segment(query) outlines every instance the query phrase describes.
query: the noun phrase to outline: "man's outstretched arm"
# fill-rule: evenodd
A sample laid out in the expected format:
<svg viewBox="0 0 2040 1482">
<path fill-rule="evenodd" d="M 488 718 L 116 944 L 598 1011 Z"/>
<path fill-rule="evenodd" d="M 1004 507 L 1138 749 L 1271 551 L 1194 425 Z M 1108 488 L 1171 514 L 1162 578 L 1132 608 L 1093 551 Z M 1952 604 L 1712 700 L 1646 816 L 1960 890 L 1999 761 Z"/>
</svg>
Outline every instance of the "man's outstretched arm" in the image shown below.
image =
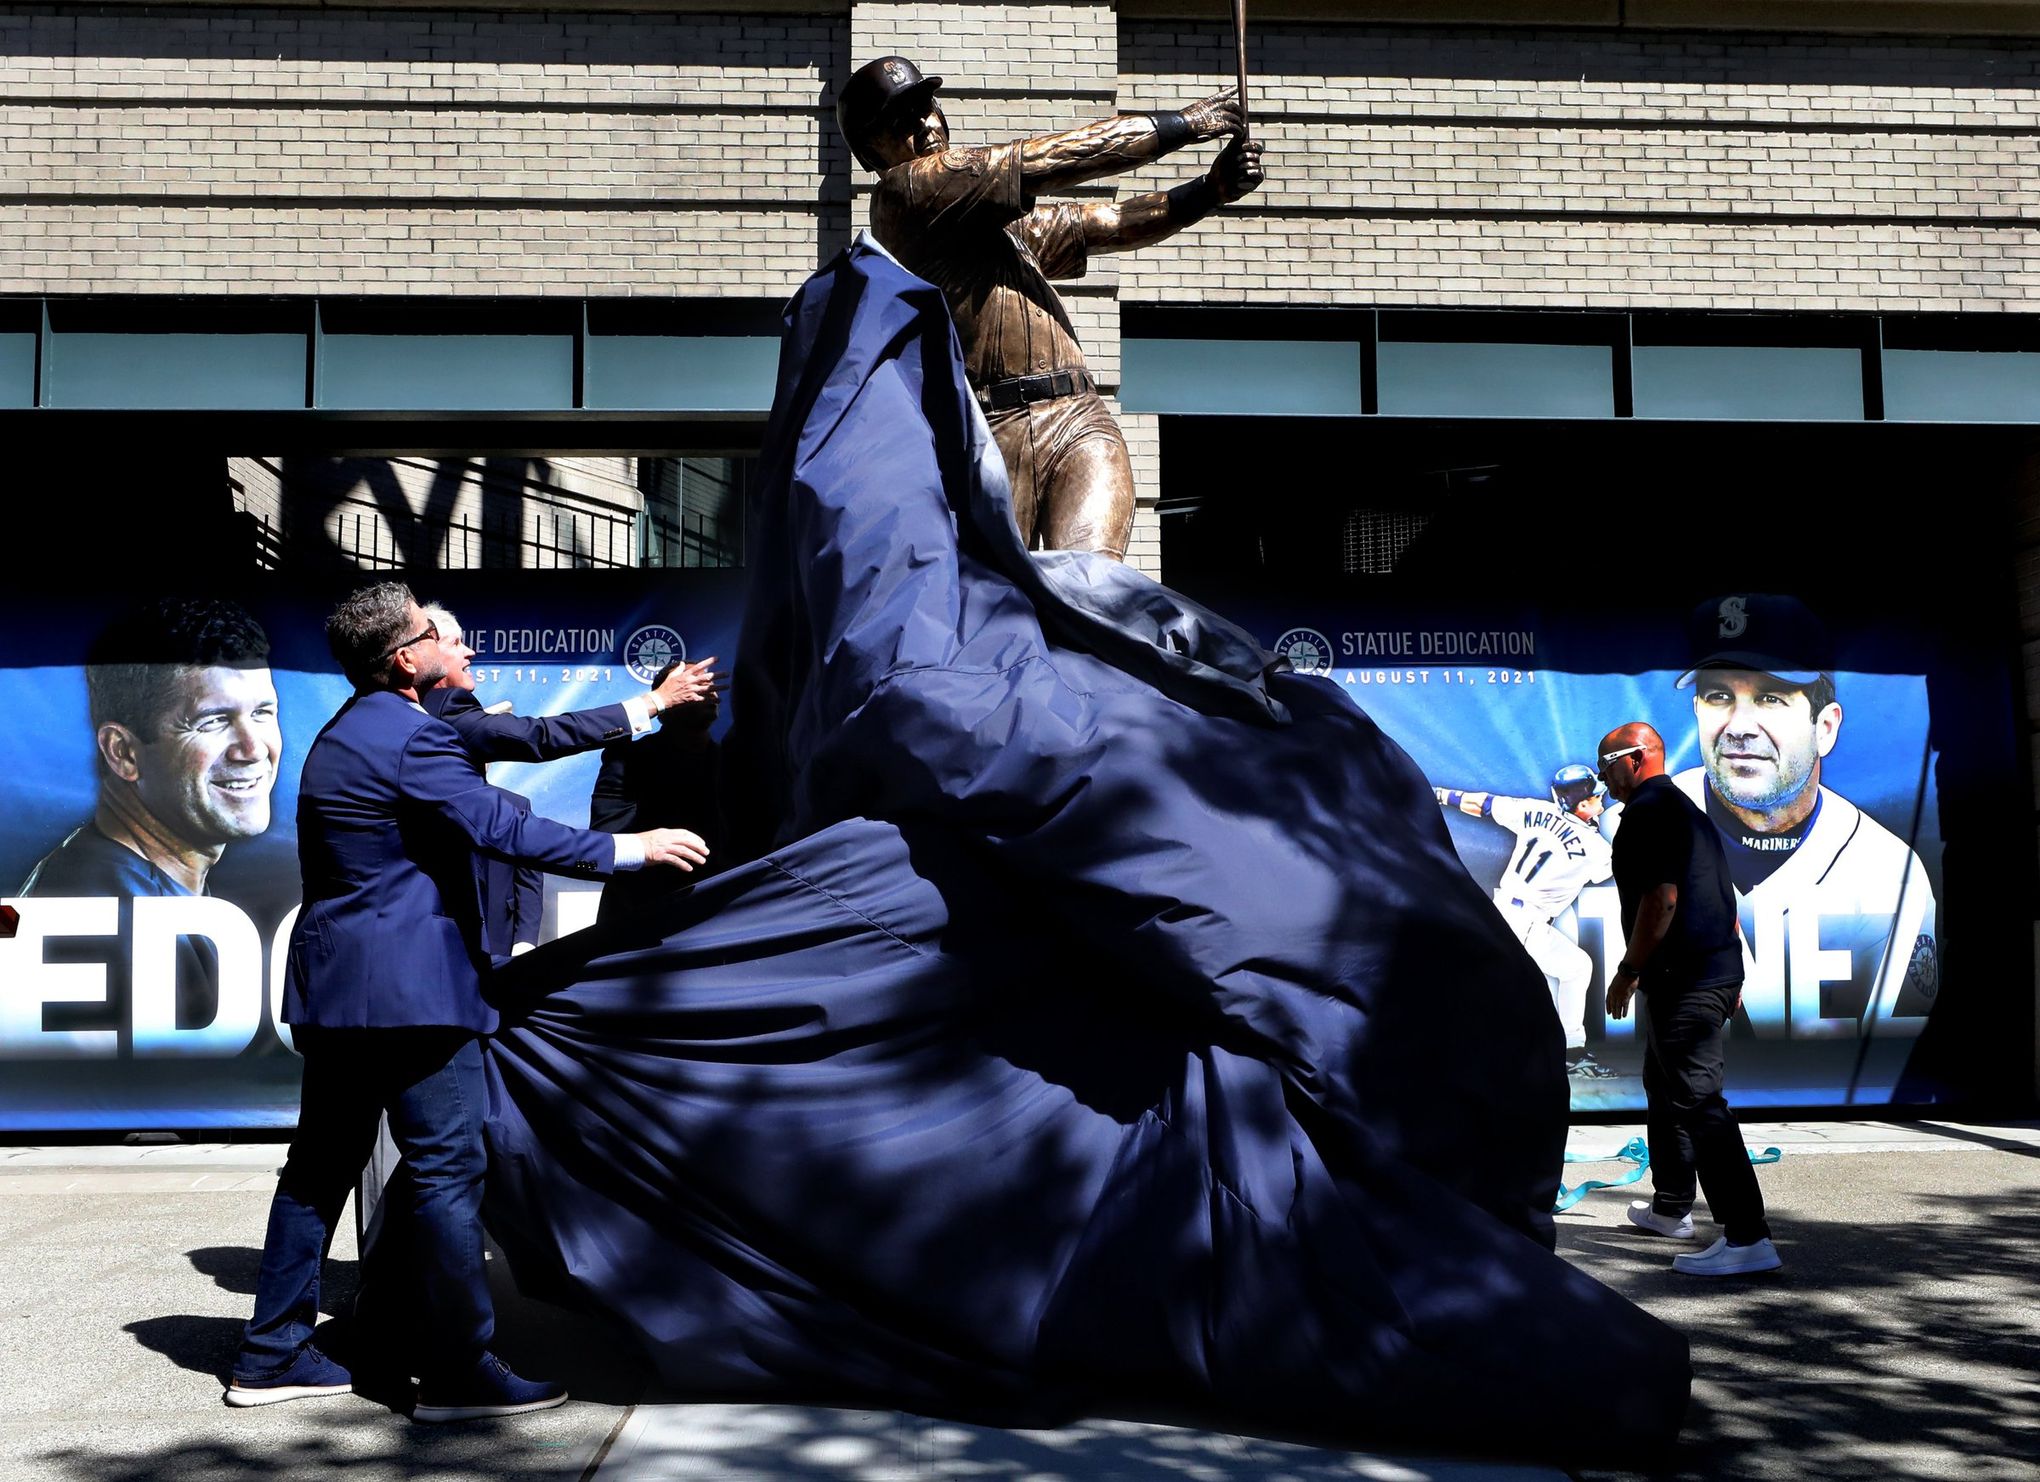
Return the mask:
<svg viewBox="0 0 2040 1482">
<path fill-rule="evenodd" d="M 1265 178 L 1259 142 L 1234 139 L 1203 176 L 1165 192 L 1147 193 L 1121 201 L 1088 206 L 1082 209 L 1082 228 L 1087 254 L 1132 250 L 1164 239 L 1261 186 Z"/>
</svg>

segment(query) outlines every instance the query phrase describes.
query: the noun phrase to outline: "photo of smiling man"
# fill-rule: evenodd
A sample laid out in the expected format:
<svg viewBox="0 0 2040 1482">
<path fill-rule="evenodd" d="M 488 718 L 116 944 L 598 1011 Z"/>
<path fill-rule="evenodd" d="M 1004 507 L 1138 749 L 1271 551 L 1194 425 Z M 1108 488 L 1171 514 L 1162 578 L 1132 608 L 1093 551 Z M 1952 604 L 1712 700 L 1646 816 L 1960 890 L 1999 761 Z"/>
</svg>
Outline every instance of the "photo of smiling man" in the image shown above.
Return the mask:
<svg viewBox="0 0 2040 1482">
<path fill-rule="evenodd" d="M 208 875 L 228 845 L 267 831 L 281 745 L 277 696 L 270 671 L 268 638 L 253 617 L 235 603 L 210 599 L 166 599 L 145 604 L 101 633 L 87 658 L 86 681 L 99 787 L 94 813 L 32 867 L 19 896 L 157 896 L 205 894 Z"/>
<path fill-rule="evenodd" d="M 1789 1022 L 1795 1037 L 1917 1032 L 1939 986 L 1934 895 L 1925 868 L 1910 846 L 1822 781 L 1823 766 L 1839 743 L 1844 717 L 1826 631 L 1816 616 L 1795 597 L 1741 593 L 1711 600 L 1695 611 L 1689 631 L 1694 664 L 1676 683 L 1692 690 L 1701 765 L 1679 773 L 1674 783 L 1707 812 L 1723 840 L 1751 954 L 1746 973 L 1745 1006 L 1753 1020 Z"/>
</svg>

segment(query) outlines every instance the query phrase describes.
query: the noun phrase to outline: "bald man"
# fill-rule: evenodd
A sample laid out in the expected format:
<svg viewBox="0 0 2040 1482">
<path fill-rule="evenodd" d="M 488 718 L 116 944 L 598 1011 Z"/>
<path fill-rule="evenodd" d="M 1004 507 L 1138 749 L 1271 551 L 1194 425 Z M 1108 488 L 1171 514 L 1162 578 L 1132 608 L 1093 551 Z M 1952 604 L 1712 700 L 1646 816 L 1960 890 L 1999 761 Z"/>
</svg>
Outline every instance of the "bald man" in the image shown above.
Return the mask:
<svg viewBox="0 0 2040 1482">
<path fill-rule="evenodd" d="M 1630 1204 L 1631 1223 L 1652 1235 L 1691 1240 L 1696 1191 L 1702 1187 L 1723 1236 L 1705 1250 L 1676 1256 L 1673 1268 L 1691 1275 L 1722 1276 L 1773 1270 L 1783 1264 L 1770 1237 L 1761 1191 L 1724 1092 L 1725 1027 L 1741 996 L 1743 957 L 1730 870 L 1718 833 L 1701 810 L 1666 776 L 1663 740 L 1651 726 L 1636 721 L 1609 732 L 1598 748 L 1599 776 L 1625 811 L 1611 851 L 1626 949 L 1607 991 L 1607 1014 L 1621 1020 L 1640 990 L 1648 1001 L 1643 1075 L 1654 1199 Z"/>
</svg>

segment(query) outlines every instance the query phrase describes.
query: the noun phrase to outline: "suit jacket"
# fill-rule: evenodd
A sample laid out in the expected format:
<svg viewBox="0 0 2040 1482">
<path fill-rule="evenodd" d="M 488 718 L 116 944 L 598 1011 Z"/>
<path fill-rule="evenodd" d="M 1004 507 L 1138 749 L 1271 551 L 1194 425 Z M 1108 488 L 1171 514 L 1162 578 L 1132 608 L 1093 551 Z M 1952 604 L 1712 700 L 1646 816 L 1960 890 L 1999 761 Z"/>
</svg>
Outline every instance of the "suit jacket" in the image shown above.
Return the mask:
<svg viewBox="0 0 2040 1482">
<path fill-rule="evenodd" d="M 720 748 L 715 741 L 692 747 L 684 733 L 664 726 L 636 740 L 614 742 L 604 748 L 601 768 L 590 796 L 590 824 L 613 832 L 634 832 L 656 828 L 686 828 L 700 835 L 710 848 L 709 860 L 689 873 L 676 870 L 647 871 L 613 877 L 603 888 L 597 920 L 606 923 L 649 907 L 728 865 L 722 854 L 726 834 L 721 801 Z"/>
<path fill-rule="evenodd" d="M 489 1032 L 497 1017 L 480 996 L 480 973 L 487 965 L 474 855 L 479 850 L 557 873 L 591 877 L 614 867 L 612 836 L 568 827 L 518 809 L 505 793 L 490 786 L 456 732 L 397 694 L 376 691 L 350 699 L 314 740 L 303 767 L 297 821 L 304 901 L 290 938 L 282 1016 L 286 1023 L 327 1027 L 453 1026 Z"/>
<path fill-rule="evenodd" d="M 480 853 L 475 856 L 484 926 L 484 946 L 493 962 L 506 961 L 517 943 L 538 944 L 543 908 L 543 872 L 490 854 Z M 530 813 L 530 799 L 504 789 L 504 794 L 522 815 Z"/>
<path fill-rule="evenodd" d="M 542 762 L 587 751 L 632 736 L 630 716 L 621 703 L 550 716 L 489 715 L 470 690 L 441 685 L 426 693 L 422 702 L 427 712 L 450 725 L 480 762 L 507 761 Z"/>
</svg>

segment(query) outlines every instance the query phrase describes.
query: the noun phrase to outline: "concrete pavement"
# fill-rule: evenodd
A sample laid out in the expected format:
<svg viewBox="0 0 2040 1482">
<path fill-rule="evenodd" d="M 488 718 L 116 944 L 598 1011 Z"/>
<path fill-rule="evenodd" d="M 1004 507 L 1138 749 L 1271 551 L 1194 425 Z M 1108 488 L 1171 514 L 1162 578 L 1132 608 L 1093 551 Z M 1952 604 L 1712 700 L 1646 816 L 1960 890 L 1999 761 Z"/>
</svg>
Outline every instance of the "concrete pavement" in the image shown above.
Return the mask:
<svg viewBox="0 0 2040 1482">
<path fill-rule="evenodd" d="M 589 1319 L 521 1299 L 499 1281 L 504 1353 L 515 1364 L 569 1379 L 575 1400 L 540 1416 L 439 1428 L 416 1426 L 390 1405 L 355 1396 L 236 1412 L 220 1404 L 220 1383 L 247 1311 L 278 1144 L 0 1149 L 0 1391 L 11 1399 L 0 1425 L 0 1480 L 12 1482 L 218 1482 L 266 1476 L 650 1482 L 654 1479 L 1148 1478 L 1330 1478 L 1626 1482 L 1627 1474 L 1320 1449 L 1262 1437 L 1099 1419 L 1047 1432 L 1005 1431 L 902 1414 L 795 1406 L 688 1404 L 648 1391 L 648 1372 L 618 1334 Z M 1787 1269 L 1768 1277 L 1703 1281 L 1670 1272 L 1675 1245 L 1630 1232 L 1621 1217 L 1633 1189 L 1599 1190 L 1560 1218 L 1562 1253 L 1693 1337 L 1698 1384 L 1685 1438 L 1661 1475 L 1685 1478 L 2033 1478 L 2040 1449 L 2040 1126 L 1855 1123 L 1750 1124 L 1746 1141 L 1785 1152 L 1761 1173 Z M 328 1310 L 351 1297 L 355 1252 L 343 1233 L 329 1269 Z M 1575 1128 L 1573 1148 L 1612 1154 L 1639 1128 Z M 1572 1165 L 1566 1178 L 1618 1176 L 1620 1163 Z"/>
</svg>

